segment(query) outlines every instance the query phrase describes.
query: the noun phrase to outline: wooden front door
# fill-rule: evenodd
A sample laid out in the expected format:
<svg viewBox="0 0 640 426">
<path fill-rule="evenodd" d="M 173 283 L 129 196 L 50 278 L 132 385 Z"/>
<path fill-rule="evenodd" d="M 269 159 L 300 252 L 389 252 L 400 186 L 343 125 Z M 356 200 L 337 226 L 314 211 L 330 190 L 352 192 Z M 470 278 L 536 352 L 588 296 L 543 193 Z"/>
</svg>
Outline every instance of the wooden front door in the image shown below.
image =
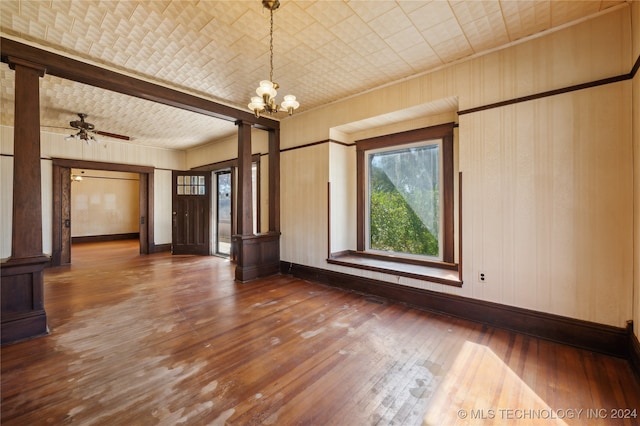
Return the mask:
<svg viewBox="0 0 640 426">
<path fill-rule="evenodd" d="M 189 254 L 210 255 L 210 216 L 211 194 L 211 179 L 210 172 L 189 172 L 173 171 L 172 196 L 172 254 Z"/>
</svg>

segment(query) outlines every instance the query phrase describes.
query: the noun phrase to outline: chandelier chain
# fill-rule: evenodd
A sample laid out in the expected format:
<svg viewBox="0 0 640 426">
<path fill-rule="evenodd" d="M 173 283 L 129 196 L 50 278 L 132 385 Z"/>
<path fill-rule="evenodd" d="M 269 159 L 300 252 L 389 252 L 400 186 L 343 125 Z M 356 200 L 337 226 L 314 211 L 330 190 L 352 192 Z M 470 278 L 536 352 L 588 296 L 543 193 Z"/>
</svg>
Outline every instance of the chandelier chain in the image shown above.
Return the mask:
<svg viewBox="0 0 640 426">
<path fill-rule="evenodd" d="M 271 9 L 270 12 L 270 81 L 273 82 L 273 9 Z"/>
<path fill-rule="evenodd" d="M 270 12 L 270 26 L 269 39 L 270 68 L 269 81 L 265 80 L 260 81 L 259 85 L 256 91 L 257 96 L 251 97 L 251 101 L 248 105 L 248 108 L 253 111 L 256 117 L 260 118 L 260 113 L 265 111 L 270 114 L 281 112 L 288 112 L 290 116 L 300 105 L 295 96 L 289 94 L 284 96 L 284 101 L 278 106 L 275 99 L 279 85 L 273 81 L 273 63 L 274 49 L 273 45 L 274 27 L 274 10 L 280 6 L 280 0 L 262 0 L 262 4 L 264 8 L 268 8 Z"/>
</svg>

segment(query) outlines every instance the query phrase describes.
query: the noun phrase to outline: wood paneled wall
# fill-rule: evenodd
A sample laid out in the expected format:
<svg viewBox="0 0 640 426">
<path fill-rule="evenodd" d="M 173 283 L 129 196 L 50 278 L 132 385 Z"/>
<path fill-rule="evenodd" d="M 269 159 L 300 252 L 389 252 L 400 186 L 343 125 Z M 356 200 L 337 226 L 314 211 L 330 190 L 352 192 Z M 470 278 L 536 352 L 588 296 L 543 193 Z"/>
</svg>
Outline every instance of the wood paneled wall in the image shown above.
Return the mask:
<svg viewBox="0 0 640 426">
<path fill-rule="evenodd" d="M 619 327 L 634 316 L 632 304 L 634 260 L 633 217 L 632 84 L 630 80 L 460 116 L 457 155 L 465 183 L 463 198 L 463 287 L 459 289 L 421 281 L 327 264 L 327 189 L 326 177 L 340 152 L 327 152 L 329 144 L 311 145 L 328 139 L 331 128 L 456 95 L 462 110 L 629 73 L 632 66 L 630 5 L 578 24 L 402 83 L 389 86 L 309 113 L 297 115 L 282 122 L 283 148 L 291 148 L 282 155 L 282 206 L 283 216 L 281 260 L 369 278 L 531 309 Z M 331 214 L 332 227 L 340 226 L 338 215 Z M 476 277 L 483 271 L 488 279 L 481 284 Z M 346 198 L 355 203 L 355 187 Z M 346 212 L 341 225 L 350 223 Z M 340 190 L 332 179 L 332 192 Z M 307 179 L 312 173 L 319 177 L 314 181 Z"/>
</svg>

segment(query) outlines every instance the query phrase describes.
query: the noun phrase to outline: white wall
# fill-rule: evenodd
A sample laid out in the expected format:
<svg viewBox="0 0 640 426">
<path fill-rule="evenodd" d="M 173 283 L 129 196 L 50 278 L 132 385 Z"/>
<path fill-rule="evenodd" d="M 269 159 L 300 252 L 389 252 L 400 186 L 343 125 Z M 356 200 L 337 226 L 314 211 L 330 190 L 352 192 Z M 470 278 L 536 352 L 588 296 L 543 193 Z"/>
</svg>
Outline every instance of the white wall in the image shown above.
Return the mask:
<svg viewBox="0 0 640 426">
<path fill-rule="evenodd" d="M 352 201 L 353 194 L 352 189 L 356 184 L 356 153 L 355 146 L 346 146 L 332 142 L 329 146 L 329 164 L 330 200 L 330 237 L 331 243 L 330 252 L 333 253 L 355 248 L 356 244 L 356 236 L 354 231 L 357 225 L 356 206 Z"/>
<path fill-rule="evenodd" d="M 238 136 L 235 134 L 225 138 L 214 142 L 189 149 L 186 152 L 186 168 L 189 169 L 200 166 L 213 163 L 232 160 L 238 158 Z M 251 142 L 252 154 L 264 154 L 268 153 L 268 131 L 252 128 L 251 135 Z"/>
<path fill-rule="evenodd" d="M 11 253 L 11 237 L 12 231 L 11 227 L 12 221 L 12 198 L 13 196 L 12 179 L 7 179 L 6 176 L 13 176 L 13 157 L 0 156 L 0 188 L 0 259 L 8 258 Z"/>
<path fill-rule="evenodd" d="M 460 117 L 460 161 L 464 184 L 463 205 L 464 246 L 463 250 L 465 286 L 460 292 L 467 296 L 624 327 L 631 314 L 633 251 L 631 232 L 633 226 L 630 91 L 630 81 L 614 84 L 518 104 Z M 481 271 L 487 275 L 487 283 L 480 283 L 476 278 Z"/>
<path fill-rule="evenodd" d="M 457 136 L 459 169 L 463 172 L 463 288 L 459 288 L 327 264 L 327 204 L 326 183 L 330 176 L 335 200 L 349 200 L 351 206 L 339 205 L 331 213 L 332 233 L 351 232 L 350 236 L 331 238 L 335 251 L 354 242 L 355 186 L 351 179 L 340 179 L 348 171 L 351 153 L 328 143 L 287 151 L 282 156 L 282 260 L 422 288 L 439 291 L 621 327 L 633 316 L 633 153 L 632 149 L 631 82 L 627 81 L 460 116 Z M 629 4 L 596 18 L 438 71 L 281 121 L 282 148 L 299 146 L 328 139 L 334 127 L 456 96 L 461 110 L 628 73 L 632 66 L 630 8 Z M 488 280 L 481 284 L 476 278 L 479 272 L 487 273 Z M 335 188 L 340 181 L 346 182 L 343 188 Z"/>
<path fill-rule="evenodd" d="M 170 244 L 172 241 L 172 170 L 156 169 L 154 173 L 154 239 L 156 244 Z"/>
<path fill-rule="evenodd" d="M 329 180 L 329 144 L 325 143 L 306 148 L 286 151 L 281 154 L 281 259 L 305 265 L 326 266 L 325 260 L 328 253 L 327 237 L 328 233 L 327 220 L 327 209 L 328 205 L 327 184 Z"/>
<path fill-rule="evenodd" d="M 114 172 L 98 170 L 72 169 L 72 174 L 82 177 L 82 181 L 72 181 L 71 190 L 71 237 L 138 233 L 140 226 L 139 202 L 140 196 L 139 173 Z"/>
<path fill-rule="evenodd" d="M 632 108 L 633 124 L 634 190 L 634 253 L 633 257 L 634 261 L 634 312 L 633 316 L 634 324 L 634 332 L 636 336 L 640 336 L 640 72 L 638 72 L 633 80 L 633 104 Z M 632 38 L 633 42 L 632 51 L 632 59 L 635 60 L 640 56 L 640 2 L 632 2 Z"/>
</svg>

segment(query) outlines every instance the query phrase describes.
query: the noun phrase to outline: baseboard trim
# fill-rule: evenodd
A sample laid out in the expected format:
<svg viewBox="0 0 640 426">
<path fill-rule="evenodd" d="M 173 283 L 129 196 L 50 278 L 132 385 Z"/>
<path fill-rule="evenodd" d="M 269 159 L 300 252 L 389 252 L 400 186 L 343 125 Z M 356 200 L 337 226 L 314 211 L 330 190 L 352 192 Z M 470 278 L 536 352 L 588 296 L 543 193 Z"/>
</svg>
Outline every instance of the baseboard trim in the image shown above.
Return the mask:
<svg viewBox="0 0 640 426">
<path fill-rule="evenodd" d="M 0 329 L 0 346 L 17 343 L 50 334 L 47 324 L 47 317 L 44 310 L 38 310 L 18 318 L 7 320 L 3 319 Z"/>
<path fill-rule="evenodd" d="M 82 236 L 72 237 L 72 244 L 81 243 L 88 243 L 103 242 L 120 240 L 139 239 L 139 233 L 124 233 L 120 234 L 101 235 L 91 236 Z"/>
<path fill-rule="evenodd" d="M 625 328 L 615 327 L 527 309 L 438 292 L 399 285 L 377 280 L 281 261 L 281 272 L 300 278 L 363 294 L 376 296 L 402 303 L 421 309 L 464 319 L 592 351 L 627 359 L 629 358 L 629 330 Z M 640 344 L 637 348 L 637 356 L 640 361 Z"/>
<path fill-rule="evenodd" d="M 629 329 L 629 339 L 628 360 L 635 375 L 640 381 L 640 342 L 637 337 L 633 331 L 632 325 Z"/>
<path fill-rule="evenodd" d="M 168 244 L 156 244 L 154 245 L 152 250 L 150 250 L 150 253 L 156 253 L 167 252 L 171 252 L 171 243 L 166 243 Z"/>
</svg>

